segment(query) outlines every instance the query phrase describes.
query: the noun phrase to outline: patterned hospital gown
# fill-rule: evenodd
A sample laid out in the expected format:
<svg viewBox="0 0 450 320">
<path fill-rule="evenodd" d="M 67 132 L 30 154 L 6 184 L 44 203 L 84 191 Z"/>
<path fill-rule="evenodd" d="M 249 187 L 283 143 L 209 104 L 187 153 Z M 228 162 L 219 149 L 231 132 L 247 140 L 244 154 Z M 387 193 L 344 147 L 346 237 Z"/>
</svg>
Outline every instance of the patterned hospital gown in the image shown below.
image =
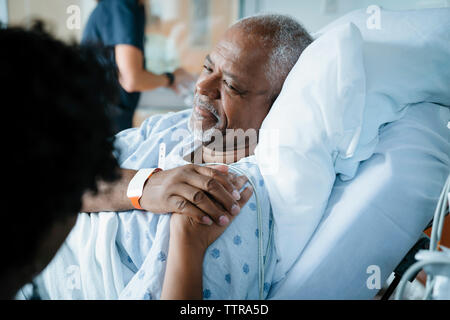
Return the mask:
<svg viewBox="0 0 450 320">
<path fill-rule="evenodd" d="M 106 212 L 95 214 L 80 213 L 75 227 L 53 261 L 36 280 L 40 294 L 45 299 L 159 299 L 161 292 L 168 253 L 170 214 L 157 214 L 136 210 L 118 213 Z M 239 174 L 245 173 L 250 180 L 254 190 L 254 194 L 225 232 L 207 250 L 203 264 L 203 299 L 266 299 L 273 282 L 274 271 L 278 258 L 272 235 L 273 231 L 272 212 L 268 195 L 264 185 L 264 181 L 252 156 L 231 165 L 230 170 Z M 126 130 L 118 134 L 116 141 L 117 158 L 122 168 L 136 169 L 154 167 L 158 165 L 158 153 L 161 142 L 166 145 L 166 169 L 188 164 L 182 157 L 192 150 L 193 138 L 188 129 L 187 124 L 191 110 L 156 116 L 147 119 L 140 127 Z"/>
</svg>

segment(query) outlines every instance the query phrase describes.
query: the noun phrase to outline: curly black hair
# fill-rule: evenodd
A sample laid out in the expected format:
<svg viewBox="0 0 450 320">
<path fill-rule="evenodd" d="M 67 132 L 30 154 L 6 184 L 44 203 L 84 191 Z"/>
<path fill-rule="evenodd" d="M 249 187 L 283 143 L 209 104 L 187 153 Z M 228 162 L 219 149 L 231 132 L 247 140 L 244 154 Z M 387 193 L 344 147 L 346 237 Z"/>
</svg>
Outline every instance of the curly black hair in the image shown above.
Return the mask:
<svg viewBox="0 0 450 320">
<path fill-rule="evenodd" d="M 99 180 L 111 182 L 118 178 L 117 162 L 113 154 L 113 137 L 111 124 L 106 113 L 108 107 L 117 101 L 118 85 L 111 68 L 100 61 L 95 50 L 73 44 L 66 44 L 56 39 L 46 31 L 44 25 L 38 22 L 29 31 L 19 27 L 0 29 L 0 98 L 3 115 L 3 165 L 4 205 L 1 212 L 0 246 L 3 258 L 0 267 L 0 273 L 24 266 L 35 258 L 37 246 L 55 222 L 64 221 L 70 216 L 75 217 L 81 208 L 82 194 L 87 191 L 97 192 L 96 184 Z"/>
</svg>

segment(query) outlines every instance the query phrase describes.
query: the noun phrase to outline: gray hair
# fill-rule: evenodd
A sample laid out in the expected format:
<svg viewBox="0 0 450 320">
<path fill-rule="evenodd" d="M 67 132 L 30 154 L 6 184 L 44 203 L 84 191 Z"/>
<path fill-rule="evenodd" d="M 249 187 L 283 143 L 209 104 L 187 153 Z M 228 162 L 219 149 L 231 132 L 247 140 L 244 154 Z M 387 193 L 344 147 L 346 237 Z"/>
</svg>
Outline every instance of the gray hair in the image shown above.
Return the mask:
<svg viewBox="0 0 450 320">
<path fill-rule="evenodd" d="M 278 95 L 288 74 L 295 64 L 303 51 L 308 45 L 312 43 L 313 39 L 300 23 L 290 16 L 277 14 L 261 14 L 244 18 L 236 22 L 233 27 L 242 28 L 249 37 L 258 37 L 263 47 L 270 47 L 271 51 L 266 68 L 266 78 L 273 84 L 272 95 L 273 102 Z"/>
</svg>

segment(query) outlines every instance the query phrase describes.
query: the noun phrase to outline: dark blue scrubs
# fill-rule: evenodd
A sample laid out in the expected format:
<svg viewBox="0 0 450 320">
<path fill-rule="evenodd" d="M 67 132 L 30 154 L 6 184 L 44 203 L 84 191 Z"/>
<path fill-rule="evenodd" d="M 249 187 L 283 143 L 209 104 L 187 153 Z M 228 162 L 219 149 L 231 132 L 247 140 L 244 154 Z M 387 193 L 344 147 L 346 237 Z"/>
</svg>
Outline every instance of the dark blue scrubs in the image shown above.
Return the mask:
<svg viewBox="0 0 450 320">
<path fill-rule="evenodd" d="M 82 44 L 100 44 L 106 47 L 108 52 L 108 58 L 117 69 L 114 50 L 116 45 L 123 44 L 131 45 L 136 47 L 144 53 L 145 12 L 144 6 L 140 4 L 138 0 L 101 0 L 90 16 L 83 34 L 82 40 Z M 133 115 L 139 101 L 140 93 L 128 93 L 122 87 L 120 90 L 120 102 L 118 106 L 111 107 L 110 113 L 115 129 L 115 133 L 131 127 Z"/>
</svg>

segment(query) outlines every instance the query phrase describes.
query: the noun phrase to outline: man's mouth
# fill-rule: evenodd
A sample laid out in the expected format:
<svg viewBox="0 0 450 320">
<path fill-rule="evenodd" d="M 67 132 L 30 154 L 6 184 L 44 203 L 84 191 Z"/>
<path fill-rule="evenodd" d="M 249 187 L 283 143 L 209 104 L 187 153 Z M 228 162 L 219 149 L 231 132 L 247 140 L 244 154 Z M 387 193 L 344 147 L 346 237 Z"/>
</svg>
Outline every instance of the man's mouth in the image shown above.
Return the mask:
<svg viewBox="0 0 450 320">
<path fill-rule="evenodd" d="M 214 121 L 216 122 L 220 119 L 214 113 L 210 111 L 206 108 L 198 105 L 194 107 L 195 112 L 202 117 L 207 119 L 209 118 Z"/>
</svg>

